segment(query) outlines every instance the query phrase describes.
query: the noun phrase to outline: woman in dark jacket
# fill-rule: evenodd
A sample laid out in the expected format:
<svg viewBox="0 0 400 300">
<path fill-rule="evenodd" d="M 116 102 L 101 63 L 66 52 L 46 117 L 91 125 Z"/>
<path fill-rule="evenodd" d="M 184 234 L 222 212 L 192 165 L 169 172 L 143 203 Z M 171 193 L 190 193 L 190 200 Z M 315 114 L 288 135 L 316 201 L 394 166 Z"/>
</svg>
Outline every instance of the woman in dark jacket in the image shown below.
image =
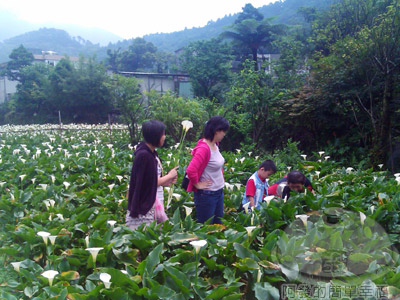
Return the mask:
<svg viewBox="0 0 400 300">
<path fill-rule="evenodd" d="M 155 219 L 155 210 L 154 206 L 156 199 L 157 187 L 161 185 L 169 185 L 176 179 L 177 175 L 176 168 L 172 169 L 168 174 L 163 177 L 158 178 L 158 164 L 156 148 L 163 146 L 165 139 L 165 125 L 161 122 L 156 120 L 152 120 L 142 123 L 142 130 L 144 141 L 139 144 L 135 150 L 128 195 L 128 210 L 126 218 L 126 225 L 133 230 L 143 224 L 150 225 Z"/>
</svg>

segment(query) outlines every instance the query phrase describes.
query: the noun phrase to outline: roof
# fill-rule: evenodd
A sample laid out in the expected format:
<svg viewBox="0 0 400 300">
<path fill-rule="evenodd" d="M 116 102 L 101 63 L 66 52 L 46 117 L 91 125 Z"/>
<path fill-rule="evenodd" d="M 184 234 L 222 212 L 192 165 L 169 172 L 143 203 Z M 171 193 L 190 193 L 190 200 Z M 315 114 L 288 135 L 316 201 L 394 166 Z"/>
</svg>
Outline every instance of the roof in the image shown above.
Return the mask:
<svg viewBox="0 0 400 300">
<path fill-rule="evenodd" d="M 35 60 L 50 60 L 59 61 L 64 58 L 66 58 L 73 62 L 77 62 L 79 61 L 79 57 L 75 57 L 71 56 L 72 57 L 58 55 L 40 54 L 35 54 L 33 55 Z"/>
<path fill-rule="evenodd" d="M 189 77 L 189 75 L 188 74 L 180 73 L 157 73 L 139 72 L 118 72 L 118 73 L 123 75 L 140 76 L 144 76 L 163 77 L 171 77 L 169 76 L 177 77 L 175 76 L 182 77 Z"/>
</svg>

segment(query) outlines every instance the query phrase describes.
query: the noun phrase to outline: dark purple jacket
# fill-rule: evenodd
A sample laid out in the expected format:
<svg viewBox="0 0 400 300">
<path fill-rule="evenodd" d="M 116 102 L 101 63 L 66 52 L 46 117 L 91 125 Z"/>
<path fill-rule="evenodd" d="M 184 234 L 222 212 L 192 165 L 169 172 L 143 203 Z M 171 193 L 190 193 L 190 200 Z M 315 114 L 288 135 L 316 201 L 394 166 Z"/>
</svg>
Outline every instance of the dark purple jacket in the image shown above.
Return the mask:
<svg viewBox="0 0 400 300">
<path fill-rule="evenodd" d="M 157 151 L 152 152 L 150 148 L 143 142 L 138 145 L 136 150 L 134 153 L 135 156 L 133 162 L 130 181 L 128 200 L 128 209 L 131 217 L 136 218 L 139 214 L 144 215 L 153 207 L 156 198 L 157 184 L 158 179 L 157 170 Z"/>
</svg>

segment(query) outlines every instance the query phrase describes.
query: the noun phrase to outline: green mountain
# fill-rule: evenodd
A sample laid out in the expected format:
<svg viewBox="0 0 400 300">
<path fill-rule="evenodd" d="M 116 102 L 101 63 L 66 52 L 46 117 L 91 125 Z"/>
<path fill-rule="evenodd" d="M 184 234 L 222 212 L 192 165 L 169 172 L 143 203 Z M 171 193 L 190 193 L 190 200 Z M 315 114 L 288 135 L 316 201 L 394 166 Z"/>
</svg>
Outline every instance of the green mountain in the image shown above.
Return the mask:
<svg viewBox="0 0 400 300">
<path fill-rule="evenodd" d="M 100 45 L 105 46 L 111 42 L 114 43 L 123 39 L 117 35 L 102 29 L 69 24 L 57 23 L 50 23 L 48 22 L 40 24 L 34 24 L 20 19 L 12 12 L 4 10 L 0 10 L 0 42 L 25 33 L 37 30 L 41 28 L 55 28 L 64 30 L 72 36 L 79 36 L 95 44 L 99 43 Z"/>
<path fill-rule="evenodd" d="M 183 47 L 187 46 L 190 42 L 198 40 L 209 39 L 217 36 L 225 30 L 227 26 L 232 25 L 237 18 L 238 14 L 228 15 L 215 21 L 210 21 L 206 26 L 179 31 L 171 33 L 160 33 L 145 35 L 144 38 L 146 41 L 151 42 L 160 50 L 169 52 L 173 52 Z M 272 22 L 275 23 L 280 23 L 288 25 L 307 25 L 302 15 L 298 12 L 301 7 L 314 7 L 321 10 L 329 7 L 329 5 L 335 0 L 286 0 L 284 1 L 277 1 L 268 5 L 265 5 L 257 9 L 264 15 L 265 18 L 274 18 Z"/>
<path fill-rule="evenodd" d="M 93 44 L 89 41 L 85 40 L 80 37 L 71 37 L 66 31 L 52 28 L 41 28 L 39 30 L 28 32 L 6 40 L 2 43 L 0 43 L 0 62 L 5 62 L 9 60 L 8 56 L 14 48 L 18 48 L 21 44 L 34 54 L 40 54 L 42 50 L 49 50 L 57 52 L 59 55 L 78 56 L 81 54 L 90 55 L 100 50 L 101 46 L 97 44 Z"/>
<path fill-rule="evenodd" d="M 29 32 L 4 40 L 0 45 L 0 63 L 8 61 L 8 57 L 12 50 L 22 44 L 35 54 L 45 50 L 56 51 L 59 55 L 78 56 L 81 54 L 88 55 L 92 55 L 96 54 L 97 59 L 101 61 L 107 57 L 107 49 L 124 49 L 128 48 L 132 41 L 131 39 L 119 41 L 115 43 L 110 43 L 105 47 L 100 46 L 82 38 L 84 32 L 76 37 L 71 37 L 65 30 L 50 28 L 41 28 L 41 29 Z M 151 42 L 160 50 L 172 53 L 177 50 L 188 45 L 192 41 L 215 38 L 236 20 L 238 14 L 233 15 L 228 15 L 215 21 L 210 21 L 206 26 L 188 29 L 170 33 L 158 33 L 146 35 L 143 37 L 146 41 Z M 334 0 L 284 0 L 262 6 L 258 10 L 267 18 L 274 18 L 272 23 L 281 23 L 289 25 L 305 25 L 306 23 L 302 15 L 298 12 L 301 7 L 314 7 L 318 9 L 326 9 Z"/>
</svg>

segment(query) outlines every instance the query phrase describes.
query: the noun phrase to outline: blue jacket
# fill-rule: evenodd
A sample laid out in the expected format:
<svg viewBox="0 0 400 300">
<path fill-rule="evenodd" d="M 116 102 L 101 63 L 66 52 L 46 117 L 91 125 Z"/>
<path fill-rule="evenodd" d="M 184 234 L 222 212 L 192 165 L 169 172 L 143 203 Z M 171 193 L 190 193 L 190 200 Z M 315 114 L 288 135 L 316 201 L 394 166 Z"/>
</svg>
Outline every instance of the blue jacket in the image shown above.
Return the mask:
<svg viewBox="0 0 400 300">
<path fill-rule="evenodd" d="M 261 202 L 263 201 L 263 196 L 265 191 L 266 195 L 269 187 L 268 183 L 268 179 L 266 179 L 264 183 L 259 177 L 256 170 L 256 172 L 248 179 L 251 180 L 252 178 L 255 184 L 256 190 L 254 197 L 254 201 L 255 207 L 256 209 L 260 209 Z M 248 198 L 246 194 L 246 189 L 243 196 L 242 205 L 247 203 L 248 202 L 249 202 Z"/>
</svg>

